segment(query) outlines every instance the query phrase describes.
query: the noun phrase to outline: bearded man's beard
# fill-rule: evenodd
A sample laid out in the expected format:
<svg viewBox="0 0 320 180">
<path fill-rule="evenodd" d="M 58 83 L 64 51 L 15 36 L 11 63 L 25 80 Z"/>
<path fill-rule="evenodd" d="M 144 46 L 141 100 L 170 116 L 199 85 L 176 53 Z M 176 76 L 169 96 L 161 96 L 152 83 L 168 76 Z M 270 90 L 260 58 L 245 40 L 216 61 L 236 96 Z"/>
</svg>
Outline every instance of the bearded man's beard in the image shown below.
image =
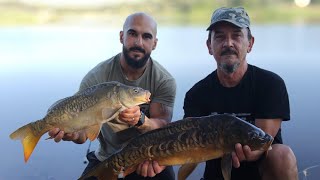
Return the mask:
<svg viewBox="0 0 320 180">
<path fill-rule="evenodd" d="M 238 62 L 231 64 L 224 62 L 218 64 L 219 68 L 224 72 L 228 74 L 234 73 L 238 68 L 240 66 L 240 62 Z M 235 55 L 238 56 L 238 54 L 235 49 L 230 48 L 226 48 L 221 52 L 221 56 L 231 55 Z"/>
<path fill-rule="evenodd" d="M 218 65 L 220 69 L 224 72 L 228 74 L 234 73 L 238 68 L 240 65 L 240 63 L 230 64 L 232 65 L 225 63 L 221 63 Z"/>
<path fill-rule="evenodd" d="M 138 69 L 144 66 L 147 62 L 150 57 L 150 53 L 146 53 L 144 49 L 138 47 L 134 47 L 127 49 L 127 48 L 123 46 L 123 52 L 125 59 L 126 63 L 131 67 L 135 69 Z M 140 59 L 138 60 L 134 58 L 132 58 L 129 56 L 129 52 L 134 50 L 137 50 L 143 53 L 145 55 Z"/>
</svg>

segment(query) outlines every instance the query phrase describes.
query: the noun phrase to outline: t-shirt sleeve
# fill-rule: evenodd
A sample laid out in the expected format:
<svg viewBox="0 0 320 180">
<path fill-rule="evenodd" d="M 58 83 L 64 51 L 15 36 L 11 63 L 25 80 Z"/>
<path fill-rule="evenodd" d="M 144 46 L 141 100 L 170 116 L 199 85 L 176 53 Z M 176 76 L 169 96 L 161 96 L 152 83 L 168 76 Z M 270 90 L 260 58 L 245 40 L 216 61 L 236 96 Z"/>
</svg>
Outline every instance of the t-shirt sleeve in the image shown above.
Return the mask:
<svg viewBox="0 0 320 180">
<path fill-rule="evenodd" d="M 260 87 L 257 93 L 256 108 L 256 112 L 255 117 L 258 118 L 271 119 L 276 118 L 280 118 L 285 121 L 290 119 L 290 111 L 288 94 L 285 83 L 282 78 L 276 75 L 275 75 L 268 79 L 258 82 L 260 83 Z"/>
<path fill-rule="evenodd" d="M 91 86 L 89 85 L 91 84 L 88 78 L 84 77 L 81 82 L 80 84 L 79 91 L 79 92 Z"/>
<path fill-rule="evenodd" d="M 199 103 L 199 96 L 198 98 L 197 93 L 193 93 L 194 88 L 193 90 L 193 88 L 187 92 L 185 96 L 183 110 L 184 108 L 184 118 L 189 117 L 198 117 L 203 115 L 203 109 L 200 108 L 202 107 Z"/>
<path fill-rule="evenodd" d="M 100 83 L 105 82 L 107 81 L 105 77 L 106 77 L 105 67 L 102 66 L 102 62 L 92 69 L 85 75 L 80 84 L 79 91 L 81 91 L 85 89 L 94 85 L 96 85 Z"/>
<path fill-rule="evenodd" d="M 82 80 L 80 84 L 79 91 L 79 92 L 84 90 L 85 89 L 94 85 L 99 84 L 99 83 L 96 77 L 89 72 Z"/>
<path fill-rule="evenodd" d="M 172 107 L 174 106 L 174 104 L 176 93 L 176 83 L 174 79 L 175 78 L 169 78 L 171 79 L 164 80 L 157 88 L 156 94 L 154 96 L 152 100 L 152 102 L 156 102 L 159 103 Z"/>
</svg>

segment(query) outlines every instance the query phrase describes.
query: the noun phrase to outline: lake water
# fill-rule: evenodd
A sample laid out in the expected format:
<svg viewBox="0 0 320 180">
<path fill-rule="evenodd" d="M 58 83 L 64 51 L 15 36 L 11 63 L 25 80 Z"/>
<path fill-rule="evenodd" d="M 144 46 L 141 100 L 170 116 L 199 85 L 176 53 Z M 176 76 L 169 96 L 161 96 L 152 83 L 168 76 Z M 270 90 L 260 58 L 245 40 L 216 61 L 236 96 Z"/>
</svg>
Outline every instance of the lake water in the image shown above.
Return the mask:
<svg viewBox="0 0 320 180">
<path fill-rule="evenodd" d="M 0 141 L 1 147 L 0 180 L 51 179 L 49 180 L 76 179 L 80 175 L 85 166 L 83 160 L 88 147 L 88 142 L 82 145 L 78 145 L 67 142 L 55 143 L 51 140 L 45 140 L 47 134 L 42 137 L 27 164 L 24 163 L 22 146 L 19 141 L 13 141 L 9 139 L 9 134 L 19 127 L 29 122 L 42 118 L 45 114 L 48 107 L 57 100 L 70 95 L 76 92 L 83 76 L 98 63 L 120 52 L 121 48 L 118 35 L 120 28 L 41 27 L 21 27 L 17 28 L 0 28 L 0 79 L 1 85 L 0 92 L 1 112 Z M 248 54 L 248 62 L 279 74 L 286 82 L 290 100 L 291 114 L 291 120 L 283 123 L 283 136 L 285 144 L 290 145 L 297 156 L 299 171 L 312 166 L 320 165 L 320 157 L 318 153 L 320 149 L 319 141 L 320 133 L 319 129 L 320 75 L 320 58 L 319 54 L 320 26 L 316 25 L 288 25 L 284 26 L 276 25 L 252 26 L 253 34 L 256 38 L 252 53 Z M 205 43 L 207 35 L 204 27 L 163 27 L 158 30 L 158 48 L 153 52 L 152 56 L 168 69 L 177 80 L 177 94 L 173 120 L 181 119 L 183 115 L 183 101 L 185 93 L 189 88 L 216 68 L 213 56 L 209 56 Z M 307 171 L 307 178 L 300 172 L 300 179 L 318 179 L 320 175 L 320 167 L 315 167 Z M 203 163 L 190 178 L 191 179 L 199 179 L 203 171 Z M 93 142 L 91 149 L 97 148 L 97 143 Z"/>
</svg>

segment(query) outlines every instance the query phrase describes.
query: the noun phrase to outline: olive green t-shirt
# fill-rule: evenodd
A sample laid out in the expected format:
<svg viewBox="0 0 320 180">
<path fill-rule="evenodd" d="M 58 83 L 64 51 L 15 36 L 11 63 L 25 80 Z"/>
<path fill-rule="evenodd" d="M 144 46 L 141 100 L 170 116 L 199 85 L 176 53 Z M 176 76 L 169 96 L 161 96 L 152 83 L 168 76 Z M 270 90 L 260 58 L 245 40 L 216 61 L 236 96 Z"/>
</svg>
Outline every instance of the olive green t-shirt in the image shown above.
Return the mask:
<svg viewBox="0 0 320 180">
<path fill-rule="evenodd" d="M 83 79 L 80 86 L 80 91 L 88 87 L 104 82 L 113 81 L 117 81 L 127 85 L 140 87 L 147 90 L 151 91 L 151 102 L 155 102 L 163 104 L 168 106 L 173 107 L 176 93 L 176 84 L 175 80 L 167 70 L 156 61 L 151 58 L 149 59 L 150 61 L 143 74 L 139 79 L 133 81 L 127 80 L 125 76 L 122 71 L 120 63 L 120 54 L 100 63 L 95 67 L 87 73 L 87 74 Z M 140 134 L 137 129 L 119 121 L 118 120 L 117 120 L 111 122 L 119 122 L 117 123 L 105 123 L 102 127 L 99 137 L 100 144 L 99 148 L 94 153 L 101 162 L 118 150 L 129 140 L 134 137 L 138 136 Z M 149 104 L 140 105 L 140 109 L 149 117 Z"/>
</svg>

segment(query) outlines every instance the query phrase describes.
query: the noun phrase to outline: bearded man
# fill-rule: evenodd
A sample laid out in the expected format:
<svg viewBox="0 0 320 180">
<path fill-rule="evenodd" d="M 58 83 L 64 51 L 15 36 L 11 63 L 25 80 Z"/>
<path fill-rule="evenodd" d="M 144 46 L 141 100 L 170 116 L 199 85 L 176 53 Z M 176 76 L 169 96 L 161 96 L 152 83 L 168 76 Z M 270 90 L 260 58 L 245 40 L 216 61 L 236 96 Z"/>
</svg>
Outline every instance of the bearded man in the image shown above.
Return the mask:
<svg viewBox="0 0 320 180">
<path fill-rule="evenodd" d="M 145 13 L 140 12 L 129 15 L 125 21 L 122 32 L 120 30 L 120 41 L 123 45 L 122 52 L 107 60 L 100 63 L 90 71 L 83 79 L 80 86 L 80 91 L 91 86 L 108 81 L 117 81 L 127 85 L 140 87 L 151 92 L 151 103 L 129 108 L 123 111 L 113 120 L 104 124 L 99 135 L 100 146 L 94 151 L 87 154 L 87 158 L 90 162 L 84 171 L 84 174 L 96 165 L 110 156 L 118 150 L 131 139 L 136 137 L 140 134 L 163 126 L 171 122 L 176 91 L 176 84 L 175 80 L 166 69 L 150 57 L 152 52 L 156 47 L 158 41 L 157 36 L 157 24 L 153 18 Z M 140 164 L 135 172 L 125 177 L 125 179 L 159 179 L 174 180 L 175 176 L 172 167 L 161 166 L 155 161 L 146 161 Z M 80 144 L 84 143 L 87 139 L 85 133 L 81 132 L 70 134 L 65 133 L 59 129 L 56 128 L 49 131 L 49 135 L 57 142 L 62 140 L 74 142 Z"/>
</svg>

